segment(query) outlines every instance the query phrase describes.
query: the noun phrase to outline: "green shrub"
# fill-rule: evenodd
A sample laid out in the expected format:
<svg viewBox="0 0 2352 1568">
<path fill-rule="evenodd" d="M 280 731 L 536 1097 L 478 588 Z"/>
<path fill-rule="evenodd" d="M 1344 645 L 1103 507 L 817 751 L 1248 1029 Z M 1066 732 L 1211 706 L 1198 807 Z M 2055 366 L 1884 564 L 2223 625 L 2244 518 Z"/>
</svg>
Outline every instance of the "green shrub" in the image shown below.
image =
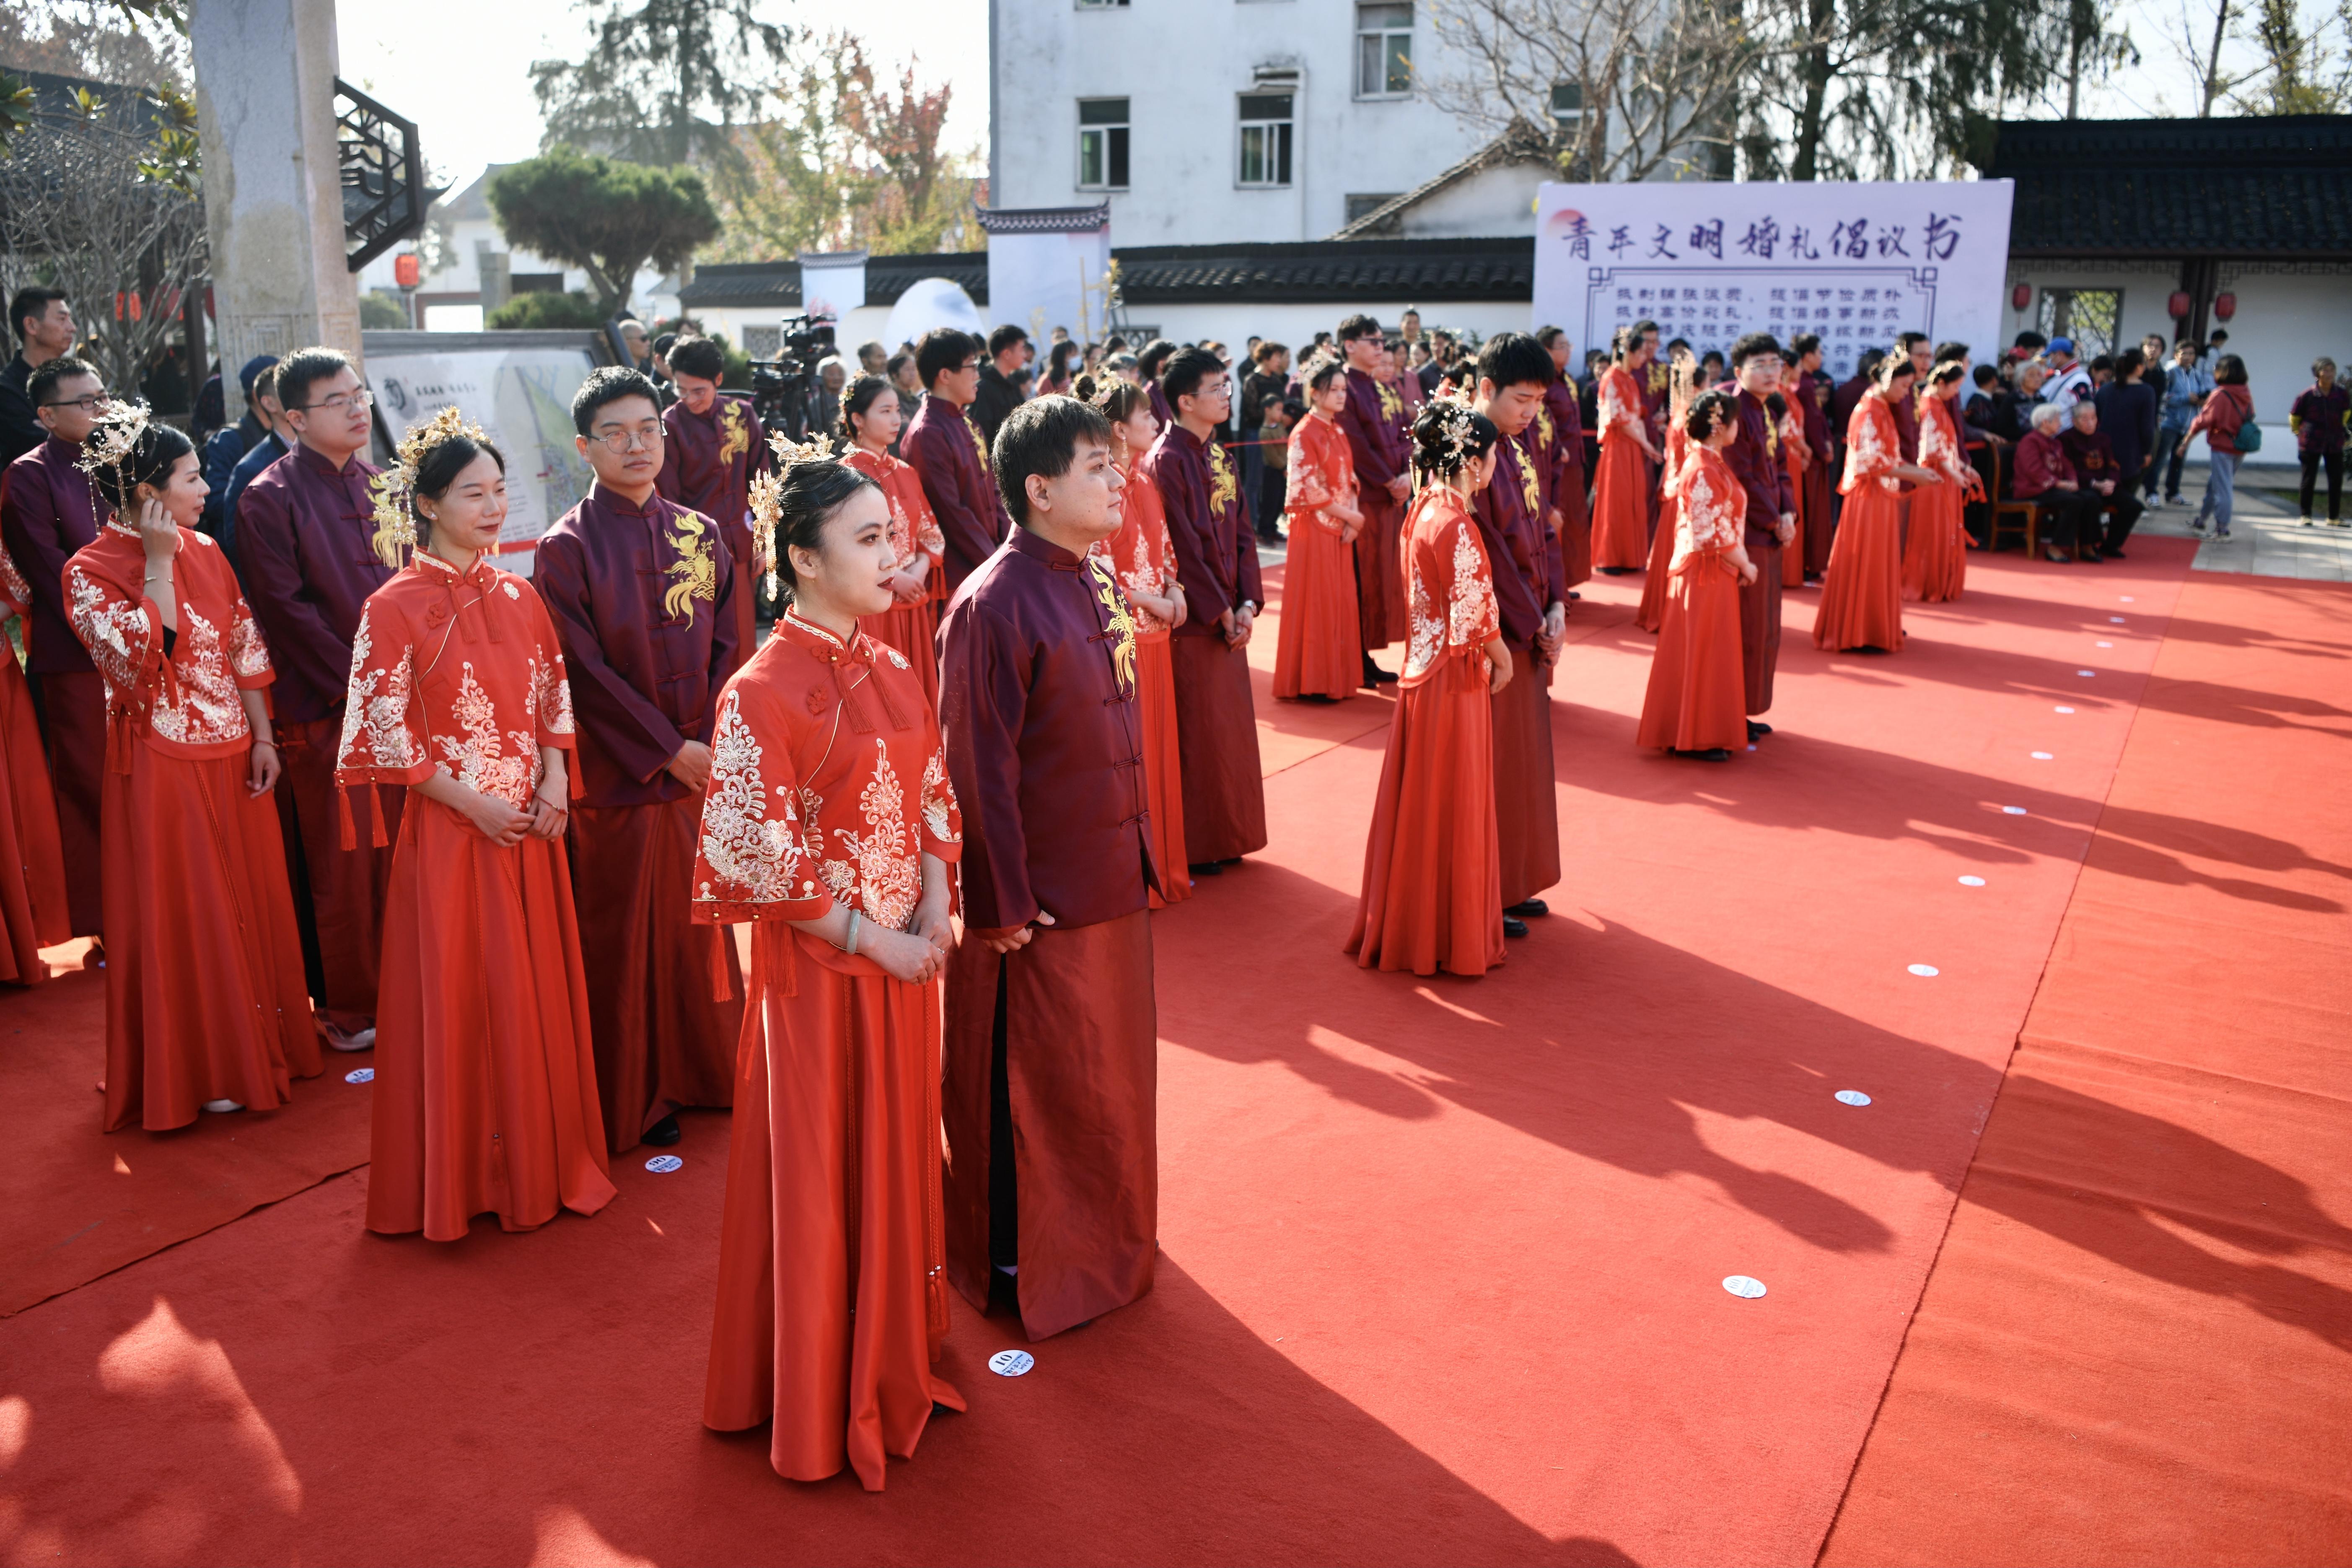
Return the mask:
<svg viewBox="0 0 2352 1568">
<path fill-rule="evenodd" d="M 595 300 L 583 289 L 568 293 L 537 292 L 517 295 L 488 315 L 486 326 L 498 330 L 592 330 L 604 326 L 606 318 Z"/>
</svg>

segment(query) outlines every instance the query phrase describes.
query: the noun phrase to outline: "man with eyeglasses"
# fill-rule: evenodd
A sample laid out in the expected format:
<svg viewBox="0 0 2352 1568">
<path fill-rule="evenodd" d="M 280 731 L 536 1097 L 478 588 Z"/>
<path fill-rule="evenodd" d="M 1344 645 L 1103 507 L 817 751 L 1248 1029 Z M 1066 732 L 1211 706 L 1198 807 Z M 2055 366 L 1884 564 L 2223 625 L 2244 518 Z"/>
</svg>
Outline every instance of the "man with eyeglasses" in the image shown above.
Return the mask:
<svg viewBox="0 0 2352 1568">
<path fill-rule="evenodd" d="M 968 412 L 979 394 L 982 341 L 954 328 L 937 328 L 927 333 L 917 348 L 916 369 L 929 395 L 900 438 L 903 458 L 915 468 L 947 544 L 941 566 L 949 595 L 1005 540 L 1013 524 L 996 489 L 985 440 Z"/>
<path fill-rule="evenodd" d="M 404 791 L 373 786 L 377 818 L 387 826 L 383 846 L 362 826 L 352 847 L 345 848 L 334 779 L 355 637 L 367 597 L 393 575 L 373 549 L 375 468 L 361 458 L 372 437 L 372 395 L 345 355 L 331 347 L 297 350 L 278 365 L 277 399 L 296 438 L 293 449 L 250 481 L 239 496 L 236 531 L 247 593 L 278 674 L 271 694 L 284 774 L 276 794 L 296 900 L 318 1020 L 328 1044 L 341 1051 L 365 1050 L 373 1045 L 382 912 Z M 348 803 L 355 824 L 371 822 L 363 797 Z"/>
<path fill-rule="evenodd" d="M 40 446 L 48 437 L 28 390 L 31 373 L 46 363 L 70 354 L 78 332 L 66 295 L 53 289 L 32 287 L 18 290 L 10 302 L 10 321 L 22 348 L 0 373 L 0 468 Z"/>
<path fill-rule="evenodd" d="M 659 485 L 675 437 L 642 373 L 614 365 L 592 372 L 572 400 L 577 447 L 595 475 L 590 491 L 539 541 L 534 580 L 562 642 L 578 735 L 578 791 L 571 823 L 572 884 L 604 1131 L 612 1153 L 680 1142 L 679 1109 L 730 1106 L 743 995 L 729 927 L 691 922 L 694 873 L 719 691 L 751 650 L 737 646 L 749 623 L 735 609 L 751 593 L 750 565 L 712 517 L 677 501 Z M 688 351 L 711 344 L 687 339 L 674 352 L 682 384 L 707 367 Z M 713 999 L 713 973 L 727 974 L 726 999 Z"/>
<path fill-rule="evenodd" d="M 45 359 L 25 384 L 44 439 L 8 465 L 0 479 L 0 540 L 28 584 L 32 603 L 24 615 L 26 662 L 56 799 L 72 935 L 97 938 L 101 934 L 100 814 L 106 745 L 106 709 L 103 683 L 69 620 L 61 581 L 68 561 L 93 540 L 111 513 L 78 466 L 83 445 L 109 398 L 97 369 L 79 359 L 62 354 Z"/>
</svg>

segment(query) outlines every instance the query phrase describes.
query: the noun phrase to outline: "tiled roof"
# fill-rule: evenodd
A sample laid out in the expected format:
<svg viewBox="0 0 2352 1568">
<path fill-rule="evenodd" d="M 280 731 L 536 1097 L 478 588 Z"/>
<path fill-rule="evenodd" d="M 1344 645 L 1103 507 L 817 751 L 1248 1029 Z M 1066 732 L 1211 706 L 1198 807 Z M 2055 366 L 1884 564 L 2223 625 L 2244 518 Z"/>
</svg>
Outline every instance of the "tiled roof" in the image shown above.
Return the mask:
<svg viewBox="0 0 2352 1568">
<path fill-rule="evenodd" d="M 2352 259 L 2352 116 L 2311 115 L 2191 120 L 2004 121 L 1984 176 L 2017 182 L 2010 249 L 2020 256 L 2200 257 L 2285 259 Z"/>
<path fill-rule="evenodd" d="M 1240 295 L 1254 302 L 1341 302 L 1356 299 L 1462 300 L 1531 299 L 1534 250 L 1533 237 L 1502 237 L 1488 238 L 1360 240 L 1116 248 L 1124 298 L 1132 306 L 1213 302 Z"/>
<path fill-rule="evenodd" d="M 1043 233 L 1093 233 L 1108 224 L 1109 209 L 1108 201 L 1090 206 L 1080 206 L 993 210 L 977 206 L 973 211 L 982 229 L 990 233 L 1022 234 Z"/>
<path fill-rule="evenodd" d="M 1428 300 L 1529 300 L 1532 292 L 1533 239 L 1529 236 L 1490 238 L 1406 239 L 1128 247 L 1116 249 L 1126 302 L 1134 307 L 1219 301 L 1238 296 L 1253 302 L 1343 302 L 1358 299 Z M 800 309 L 799 264 L 789 261 L 702 266 L 680 298 L 685 308 Z M 867 302 L 891 304 L 917 279 L 941 275 L 956 282 L 978 303 L 987 300 L 987 264 L 984 251 L 874 258 L 866 265 Z"/>
</svg>

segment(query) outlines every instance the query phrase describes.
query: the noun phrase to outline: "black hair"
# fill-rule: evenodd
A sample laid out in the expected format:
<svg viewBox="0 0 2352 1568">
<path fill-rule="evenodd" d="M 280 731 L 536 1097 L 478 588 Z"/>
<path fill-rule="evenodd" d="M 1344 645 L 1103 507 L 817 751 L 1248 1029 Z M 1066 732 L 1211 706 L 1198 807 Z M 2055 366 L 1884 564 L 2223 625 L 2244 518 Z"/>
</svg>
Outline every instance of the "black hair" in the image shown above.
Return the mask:
<svg viewBox="0 0 2352 1568">
<path fill-rule="evenodd" d="M 1224 373 L 1224 366 L 1213 353 L 1204 349 L 1192 347 L 1179 350 L 1168 358 L 1159 375 L 1160 390 L 1171 412 L 1177 409 L 1180 397 L 1195 394 L 1200 384 L 1209 376 Z"/>
<path fill-rule="evenodd" d="M 1787 416 L 1789 405 L 1780 392 L 1774 391 L 1765 396 L 1764 405 L 1768 414 L 1776 424 Z"/>
<path fill-rule="evenodd" d="M 1317 363 L 1306 374 L 1305 384 L 1309 393 L 1320 393 L 1333 379 L 1344 376 L 1347 368 L 1343 360 L 1335 356 Z"/>
<path fill-rule="evenodd" d="M 266 397 L 278 402 L 278 365 L 274 363 L 257 374 L 247 392 L 248 403 Z M 284 407 L 280 401 L 281 415 Z"/>
<path fill-rule="evenodd" d="M 1873 380 L 1882 387 L 1891 388 L 1896 381 L 1908 377 L 1916 378 L 1917 372 L 1907 356 L 1895 353 L 1884 353 L 1870 373 Z"/>
<path fill-rule="evenodd" d="M 1770 332 L 1749 332 L 1737 340 L 1731 349 L 1728 363 L 1735 371 L 1749 359 L 1768 355 L 1783 358 L 1780 343 Z"/>
<path fill-rule="evenodd" d="M 1961 379 L 1964 373 L 1961 360 L 1946 360 L 1936 363 L 1931 368 L 1923 384 L 1923 387 L 1931 387 Z"/>
<path fill-rule="evenodd" d="M 1108 448 L 1112 443 L 1110 423 L 1102 411 L 1070 395 L 1048 395 L 1020 405 L 1010 413 L 997 433 L 991 454 L 998 491 L 1010 515 L 1025 528 L 1029 504 L 1025 480 L 1033 475 L 1055 479 L 1069 472 L 1082 439 L 1091 439 Z"/>
<path fill-rule="evenodd" d="M 1515 385 L 1528 384 L 1548 388 L 1558 375 L 1549 353 L 1536 337 L 1523 332 L 1508 331 L 1494 334 L 1483 344 L 1476 358 L 1477 374 L 1500 391 Z"/>
<path fill-rule="evenodd" d="M 575 394 L 571 406 L 576 431 L 582 437 L 591 435 L 595 415 L 609 405 L 632 397 L 641 397 L 652 404 L 658 414 L 660 405 L 653 383 L 644 373 L 625 366 L 603 366 L 592 371 Z"/>
<path fill-rule="evenodd" d="M 135 519 L 139 509 L 134 498 L 139 485 L 146 484 L 161 491 L 180 458 L 194 455 L 195 449 L 188 436 L 174 426 L 155 419 L 148 420 L 127 457 L 118 465 L 100 465 L 90 476 L 98 490 L 121 519 Z"/>
<path fill-rule="evenodd" d="M 310 389 L 318 383 L 331 380 L 345 371 L 356 373 L 349 358 L 333 347 L 316 345 L 299 349 L 280 362 L 278 371 L 280 405 L 287 410 L 308 408 Z"/>
<path fill-rule="evenodd" d="M 1664 346 L 1670 358 L 1675 350 L 1691 350 L 1693 346 L 1687 338 L 1678 335 L 1665 342 Z"/>
<path fill-rule="evenodd" d="M 1048 356 L 1047 373 L 1049 379 L 1059 379 L 1069 374 L 1071 363 L 1081 353 L 1080 346 L 1073 341 L 1066 339 L 1053 344 Z"/>
<path fill-rule="evenodd" d="M 1368 314 L 1359 312 L 1349 316 L 1340 321 L 1337 330 L 1337 340 L 1343 344 L 1364 338 L 1381 338 L 1383 334 L 1376 319 Z"/>
<path fill-rule="evenodd" d="M 1914 331 L 1898 333 L 1896 341 L 1897 346 L 1906 353 L 1916 344 L 1929 342 L 1929 338 L 1926 333 Z"/>
<path fill-rule="evenodd" d="M 913 354 L 902 351 L 888 357 L 886 363 L 885 374 L 895 382 L 902 368 L 911 363 L 914 358 Z"/>
<path fill-rule="evenodd" d="M 650 346 L 653 353 L 667 359 L 670 352 L 680 341 L 680 334 L 675 331 L 665 331 L 653 338 Z"/>
<path fill-rule="evenodd" d="M 2114 372 L 2116 367 L 2116 362 L 2112 355 L 2101 354 L 2094 357 L 2087 367 L 2095 376 L 2101 371 Z"/>
<path fill-rule="evenodd" d="M 2049 339 L 2038 331 L 2029 329 L 2018 333 L 2013 341 L 2013 347 L 2038 351 L 2047 346 Z"/>
<path fill-rule="evenodd" d="M 682 373 L 715 382 L 724 380 L 726 367 L 724 352 L 718 343 L 709 338 L 687 338 L 677 342 L 667 351 L 657 350 L 664 357 L 673 376 Z"/>
<path fill-rule="evenodd" d="M 2131 347 L 2124 350 L 2115 357 L 2114 369 L 2119 379 L 2128 375 L 2133 370 L 2144 368 L 2147 362 L 2145 354 L 2138 347 Z"/>
<path fill-rule="evenodd" d="M 1933 360 L 1937 363 L 1955 362 L 1966 359 L 1971 352 L 1969 344 L 1954 341 L 1948 341 L 1936 346 L 1933 352 Z"/>
<path fill-rule="evenodd" d="M 1549 352 L 1564 333 L 1564 329 L 1559 326 L 1548 324 L 1538 329 L 1534 335 L 1538 342 Z"/>
<path fill-rule="evenodd" d="M 1166 361 L 1178 352 L 1179 345 L 1165 338 L 1157 338 L 1146 344 L 1137 354 L 1139 373 L 1147 380 L 1158 379 L 1160 368 Z"/>
<path fill-rule="evenodd" d="M 1412 426 L 1412 465 L 1419 473 L 1437 479 L 1449 478 L 1485 456 L 1499 438 L 1499 430 L 1489 419 L 1455 403 L 1433 401 L 1425 404 Z M 1448 426 L 1466 416 L 1469 437 L 1457 456 L 1449 439 Z"/>
<path fill-rule="evenodd" d="M 27 318 L 44 317 L 52 304 L 67 300 L 67 295 L 60 290 L 37 286 L 21 289 L 10 300 L 10 324 L 20 341 L 30 341 L 24 325 Z"/>
<path fill-rule="evenodd" d="M 1095 408 L 1112 425 L 1123 424 L 1131 417 L 1138 407 L 1148 405 L 1148 395 L 1140 384 L 1129 382 L 1115 374 L 1106 372 L 1080 374 L 1074 382 L 1073 394 L 1077 399 Z"/>
<path fill-rule="evenodd" d="M 883 376 L 867 374 L 857 376 L 846 388 L 842 397 L 835 434 L 845 449 L 855 441 L 856 431 L 852 416 L 865 415 L 882 395 L 887 394 L 896 399 L 898 389 Z"/>
<path fill-rule="evenodd" d="M 1973 384 L 1979 387 L 1998 383 L 1999 379 L 1998 370 L 1991 363 L 1977 365 L 1972 372 Z"/>
<path fill-rule="evenodd" d="M 1685 432 L 1687 437 L 1704 442 L 1718 429 L 1737 418 L 1737 404 L 1734 395 L 1719 391 L 1711 390 L 1700 394 L 1693 399 L 1685 418 Z"/>
<path fill-rule="evenodd" d="M 1862 350 L 1857 358 L 1856 369 L 1858 376 L 1868 377 L 1875 367 L 1886 357 L 1886 351 L 1873 347 Z"/>
<path fill-rule="evenodd" d="M 1620 326 L 1612 332 L 1610 357 L 1612 362 L 1621 362 L 1642 346 L 1643 335 L 1635 325 Z"/>
<path fill-rule="evenodd" d="M 977 356 L 981 346 L 971 335 L 955 328 L 939 327 L 926 332 L 916 347 L 916 362 L 919 380 L 926 392 L 934 390 L 940 374 L 960 371 L 967 361 Z"/>
<path fill-rule="evenodd" d="M 2215 363 L 2213 374 L 2217 385 L 2245 385 L 2248 381 L 2248 370 L 2242 357 L 2232 353 L 2220 355 Z"/>
<path fill-rule="evenodd" d="M 1024 329 L 1010 322 L 999 326 L 991 332 L 987 340 L 987 352 L 992 358 L 1013 347 L 1028 342 L 1029 333 Z"/>
<path fill-rule="evenodd" d="M 1799 359 L 1809 353 L 1822 350 L 1822 340 L 1816 333 L 1802 333 L 1795 337 L 1790 345 L 1792 357 Z"/>
<path fill-rule="evenodd" d="M 58 382 L 86 376 L 102 378 L 99 370 L 87 362 L 70 355 L 63 355 L 45 362 L 33 369 L 27 380 L 26 392 L 27 399 L 36 409 L 47 405 Z"/>
<path fill-rule="evenodd" d="M 1306 416 L 1307 411 L 1305 404 L 1297 397 L 1284 397 L 1278 405 L 1286 419 L 1294 426 Z"/>
<path fill-rule="evenodd" d="M 1660 323 L 1655 320 L 1644 318 L 1634 322 L 1632 329 L 1637 338 L 1659 332 L 1661 329 Z"/>
<path fill-rule="evenodd" d="M 773 544 L 782 598 L 791 599 L 797 591 L 797 577 L 790 554 L 793 548 L 821 553 L 824 524 L 861 489 L 880 487 L 863 471 L 845 463 L 829 459 L 793 462 L 783 469 L 777 493 L 777 518 Z"/>
</svg>

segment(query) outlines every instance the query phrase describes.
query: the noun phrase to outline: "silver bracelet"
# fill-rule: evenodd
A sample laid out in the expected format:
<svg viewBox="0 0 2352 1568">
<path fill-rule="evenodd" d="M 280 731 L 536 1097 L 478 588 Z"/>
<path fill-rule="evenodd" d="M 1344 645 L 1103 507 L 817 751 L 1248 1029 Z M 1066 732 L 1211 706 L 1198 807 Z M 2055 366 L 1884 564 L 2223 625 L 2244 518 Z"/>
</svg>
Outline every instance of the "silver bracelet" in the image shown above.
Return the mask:
<svg viewBox="0 0 2352 1568">
<path fill-rule="evenodd" d="M 856 954 L 859 930 L 862 921 L 861 913 L 854 908 L 850 912 L 846 935 L 842 950 L 852 957 Z"/>
</svg>

